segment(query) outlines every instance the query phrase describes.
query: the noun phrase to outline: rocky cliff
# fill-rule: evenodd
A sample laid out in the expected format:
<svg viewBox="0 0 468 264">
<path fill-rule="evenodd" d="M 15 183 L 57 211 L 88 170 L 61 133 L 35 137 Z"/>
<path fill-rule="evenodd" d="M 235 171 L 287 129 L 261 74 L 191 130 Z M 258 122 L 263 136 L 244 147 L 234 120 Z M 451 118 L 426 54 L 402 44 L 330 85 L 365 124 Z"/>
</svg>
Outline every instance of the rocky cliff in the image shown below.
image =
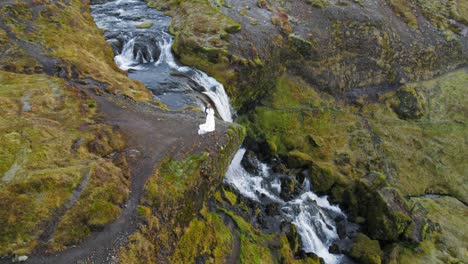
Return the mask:
<svg viewBox="0 0 468 264">
<path fill-rule="evenodd" d="M 465 1 L 327 1 L 185 1 L 151 0 L 147 3 L 173 16 L 172 31 L 176 38 L 174 49 L 182 62 L 199 67 L 217 77 L 226 86 L 239 113 L 238 121 L 247 127 L 246 145 L 267 161 L 280 160 L 277 170 L 297 175 L 297 180 L 309 178 L 315 191 L 326 194 L 345 208 L 351 220 L 361 224 L 365 236 L 356 236 L 353 249 L 344 249 L 345 253 L 363 263 L 410 263 L 466 261 L 462 232 L 451 232 L 453 227 L 464 229 L 460 215 L 442 221 L 439 215 L 455 206 L 457 213 L 466 214 L 466 163 L 464 159 L 466 148 L 466 100 L 464 95 L 467 85 L 467 5 Z M 250 222 L 262 227 L 258 217 L 249 215 Z M 446 197 L 426 196 L 435 193 Z"/>
</svg>

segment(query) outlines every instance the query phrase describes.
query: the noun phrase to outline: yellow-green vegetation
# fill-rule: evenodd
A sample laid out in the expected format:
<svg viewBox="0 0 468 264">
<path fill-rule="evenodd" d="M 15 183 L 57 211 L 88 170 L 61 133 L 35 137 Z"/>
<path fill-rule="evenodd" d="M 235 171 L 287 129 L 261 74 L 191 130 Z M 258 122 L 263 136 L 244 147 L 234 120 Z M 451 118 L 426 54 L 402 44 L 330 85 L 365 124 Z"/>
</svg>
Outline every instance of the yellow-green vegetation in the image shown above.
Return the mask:
<svg viewBox="0 0 468 264">
<path fill-rule="evenodd" d="M 413 3 L 407 0 L 388 0 L 388 2 L 396 13 L 402 18 L 404 22 L 405 22 L 411 27 L 417 29 L 418 27 L 418 22 L 416 17 L 412 10 L 414 9 Z"/>
<path fill-rule="evenodd" d="M 372 240 L 364 234 L 359 234 L 356 239 L 352 247 L 349 255 L 359 261 L 359 263 L 368 264 L 378 264 L 382 263 L 381 257 L 383 253 L 377 240 Z"/>
<path fill-rule="evenodd" d="M 90 14 L 88 4 L 78 0 L 70 1 L 41 2 L 37 6 L 26 3 L 15 3 L 5 5 L 0 11 L 3 21 L 17 38 L 22 41 L 39 43 L 43 48 L 46 54 L 38 54 L 38 56 L 49 56 L 59 58 L 65 65 L 58 65 L 63 68 L 67 78 L 85 78 L 90 77 L 108 84 L 107 88 L 110 92 L 125 94 L 138 99 L 151 99 L 150 93 L 141 83 L 128 79 L 124 72 L 120 71 L 112 60 L 113 55 L 112 50 L 105 40 L 101 32 L 96 26 Z M 25 56 L 16 67 L 24 67 L 22 61 L 29 58 Z M 17 48 L 17 53 L 22 53 L 21 49 Z M 33 17 L 33 12 L 38 12 Z"/>
<path fill-rule="evenodd" d="M 175 53 L 179 56 L 182 63 L 202 69 L 225 84 L 234 78 L 235 74 L 234 70 L 229 69 L 228 50 L 229 45 L 227 39 L 229 39 L 229 34 L 239 32 L 241 28 L 240 24 L 236 22 L 221 12 L 219 5 L 213 1 L 206 0 L 194 1 L 154 0 L 147 0 L 147 2 L 159 9 L 170 9 L 167 12 L 173 19 L 170 30 L 175 35 L 175 39 L 173 48 Z"/>
<path fill-rule="evenodd" d="M 318 8 L 322 8 L 326 7 L 329 3 L 329 1 L 327 0 L 306 0 L 307 3 L 312 5 L 313 6 Z"/>
<path fill-rule="evenodd" d="M 444 1 L 428 0 L 426 1 L 418 0 L 418 5 L 420 5 L 423 13 L 426 18 L 433 24 L 437 27 L 441 29 L 450 29 L 458 32 L 459 30 L 455 27 L 451 26 L 449 19 L 453 19 L 459 22 L 466 24 L 468 23 L 468 5 L 467 1 L 463 0 L 452 0 Z"/>
<path fill-rule="evenodd" d="M 453 198 L 449 197 L 441 197 L 437 198 L 412 198 L 411 201 L 420 204 L 428 213 L 427 218 L 431 220 L 433 224 L 431 237 L 415 247 L 407 248 L 398 245 L 393 247 L 390 254 L 390 259 L 389 263 L 413 263 L 417 264 L 421 263 L 466 263 L 468 260 L 468 254 L 466 242 L 468 238 L 468 234 L 466 231 L 466 219 L 468 215 L 468 209 L 465 205 Z"/>
<path fill-rule="evenodd" d="M 386 100 L 386 107 L 377 104 L 369 106 L 365 113 L 371 116 L 370 123 L 382 142 L 380 146 L 384 156 L 395 166 L 396 172 L 394 184 L 405 194 L 438 193 L 445 193 L 450 194 L 464 201 L 468 201 L 466 176 L 467 166 L 463 156 L 467 146 L 465 139 L 467 135 L 466 127 L 468 112 L 468 99 L 464 95 L 468 81 L 468 74 L 466 70 L 460 70 L 433 80 L 412 85 L 415 93 L 407 93 L 406 97 L 415 97 L 404 102 L 410 101 L 420 106 L 424 105 L 423 109 L 424 115 L 417 120 L 400 120 L 391 109 L 396 97 L 399 98 L 399 91 L 407 89 L 408 85 L 393 93 L 387 94 L 390 98 Z M 422 107 L 415 107 L 416 113 Z"/>
<path fill-rule="evenodd" d="M 415 1 L 401 0 L 388 0 L 389 3 L 394 11 L 410 26 L 416 29 L 418 28 L 418 21 L 416 15 L 415 16 L 416 7 L 420 7 L 425 18 L 431 23 L 439 29 L 447 29 L 459 33 L 459 29 L 456 27 L 451 25 L 450 19 L 453 19 L 461 23 L 467 24 L 468 22 L 467 18 L 468 12 L 468 3 L 464 0 L 450 0 L 446 1 L 430 0 L 419 0 Z"/>
<path fill-rule="evenodd" d="M 468 165 L 463 162 L 466 132 L 467 100 L 463 95 L 468 78 L 467 70 L 460 70 L 430 81 L 407 85 L 380 98 L 380 102 L 374 103 L 361 102 L 359 108 L 335 101 L 327 96 L 317 94 L 314 89 L 299 80 L 284 76 L 278 79 L 275 90 L 269 98 L 263 101 L 265 106 L 256 107 L 254 113 L 240 119 L 247 127 L 249 136 L 260 142 L 265 141 L 274 155 L 289 156 L 300 160 L 311 161 L 316 165 L 351 179 L 360 178 L 371 170 L 380 171 L 387 175 L 391 183 L 406 195 L 429 192 L 436 193 L 448 193 L 466 201 L 466 182 L 463 177 Z"/>
<path fill-rule="evenodd" d="M 144 21 L 146 22 L 143 22 L 135 27 L 139 29 L 149 28 L 153 26 L 154 25 L 153 22 L 148 21 Z"/>
<path fill-rule="evenodd" d="M 279 263 L 290 264 L 318 264 L 322 262 L 318 259 L 316 259 L 309 257 L 299 259 L 295 258 L 291 249 L 290 244 L 286 235 L 281 235 L 280 241 L 281 245 L 279 251 L 280 256 Z"/>
<path fill-rule="evenodd" d="M 119 205 L 123 203 L 128 197 L 129 182 L 124 176 L 120 168 L 107 161 L 99 164 L 92 170 L 92 177 L 88 184 L 88 188 L 83 191 L 80 198 L 72 208 L 67 212 L 59 223 L 56 231 L 52 237 L 52 242 L 50 248 L 52 251 L 61 250 L 66 246 L 76 244 L 82 240 L 94 229 L 102 228 L 107 224 L 111 222 L 119 216 L 121 212 Z"/>
<path fill-rule="evenodd" d="M 209 211 L 204 207 L 199 213 L 202 219 L 196 218 L 192 220 L 179 241 L 176 249 L 171 261 L 171 263 L 195 263 L 198 256 L 206 256 L 205 261 L 208 263 L 224 263 L 227 256 L 231 253 L 233 241 L 232 235 L 229 229 L 218 214 Z"/>
<path fill-rule="evenodd" d="M 468 200 L 466 175 L 467 165 L 464 161 L 466 145 L 465 139 L 467 135 L 466 125 L 468 113 L 465 93 L 468 74 L 465 68 L 429 81 L 407 84 L 372 101 L 365 97 L 356 100 L 351 104 L 347 104 L 320 93 L 297 77 L 285 75 L 276 80 L 276 87 L 267 98 L 248 115 L 243 116 L 238 120 L 247 126 L 248 135 L 262 146 L 270 147 L 266 152 L 281 157 L 292 167 L 307 168 L 311 180 L 316 191 L 331 193 L 336 202 L 344 202 L 350 211 L 350 218 L 357 219 L 361 216 L 367 217 L 366 227 L 368 233 L 372 238 L 387 241 L 397 241 L 410 225 L 409 208 L 402 196 L 429 193 L 440 193 L 454 196 L 465 202 Z M 354 187 L 356 182 L 366 183 L 362 186 Z M 346 192 L 346 188 L 354 188 L 354 192 Z"/>
<path fill-rule="evenodd" d="M 3 55 L 0 59 L 0 70 L 22 73 L 26 73 L 30 74 L 32 73 L 41 71 L 42 67 L 36 60 L 29 55 L 14 42 L 10 41 L 6 32 L 2 29 L 0 29 L 0 51 Z"/>
<path fill-rule="evenodd" d="M 179 153 L 176 157 L 172 156 L 163 160 L 155 170 L 154 174 L 145 185 L 145 194 L 143 198 L 140 216 L 145 224 L 132 237 L 131 243 L 120 250 L 120 260 L 126 263 L 153 263 L 155 259 L 161 262 L 172 258 L 175 263 L 187 263 L 201 252 L 208 254 L 217 263 L 222 261 L 228 252 L 227 248 L 230 238 L 219 216 L 210 212 L 203 208 L 207 199 L 213 194 L 221 200 L 220 193 L 215 191 L 221 183 L 225 172 L 232 158 L 245 136 L 245 129 L 237 125 L 232 125 L 224 136 L 217 141 L 216 149 L 211 149 L 207 152 L 196 152 L 192 150 L 184 154 Z M 223 230 L 223 233 L 216 233 L 198 247 L 193 245 L 193 236 L 199 236 L 199 234 L 210 235 L 213 230 Z"/>
<path fill-rule="evenodd" d="M 2 113 L 0 117 L 0 227 L 0 255 L 19 254 L 28 254 L 40 243 L 39 236 L 43 234 L 46 224 L 53 220 L 54 213 L 63 211 L 77 200 L 76 204 L 66 215 L 56 235 L 61 238 L 53 243 L 60 249 L 63 244 L 73 243 L 87 235 L 90 227 L 100 226 L 114 219 L 120 212 L 119 204 L 126 198 L 127 182 L 121 169 L 102 157 L 95 149 L 88 146 L 92 141 L 96 145 L 109 145 L 109 141 L 94 138 L 102 131 L 108 130 L 107 137 L 121 143 L 101 148 L 117 152 L 124 144 L 118 133 L 101 124 L 97 124 L 94 119 L 96 109 L 91 99 L 77 89 L 66 85 L 64 80 L 43 75 L 29 75 L 10 73 L 0 71 L 0 104 Z M 72 197 L 72 192 L 82 183 L 87 187 L 80 196 Z M 76 230 L 72 224 L 78 224 Z M 78 214 L 80 218 L 75 219 Z"/>
<path fill-rule="evenodd" d="M 230 191 L 225 189 L 223 189 L 223 193 L 224 195 L 231 205 L 236 205 L 237 201 L 237 195 Z"/>
<path fill-rule="evenodd" d="M 208 159 L 208 153 L 203 153 L 201 156 L 193 155 L 183 160 L 177 160 L 169 158 L 162 162 L 157 171 L 155 176 L 150 178 L 145 188 L 147 194 L 145 200 L 145 202 L 151 205 L 161 204 L 163 206 L 168 203 L 170 204 L 181 198 L 188 186 L 189 186 L 200 177 L 200 166 Z"/>
<path fill-rule="evenodd" d="M 273 236 L 265 234 L 259 230 L 254 228 L 240 216 L 238 216 L 231 212 L 226 210 L 223 210 L 228 216 L 232 218 L 238 228 L 238 232 L 240 240 L 240 263 L 275 263 L 275 259 L 269 247 L 264 244 L 273 239 Z"/>
</svg>

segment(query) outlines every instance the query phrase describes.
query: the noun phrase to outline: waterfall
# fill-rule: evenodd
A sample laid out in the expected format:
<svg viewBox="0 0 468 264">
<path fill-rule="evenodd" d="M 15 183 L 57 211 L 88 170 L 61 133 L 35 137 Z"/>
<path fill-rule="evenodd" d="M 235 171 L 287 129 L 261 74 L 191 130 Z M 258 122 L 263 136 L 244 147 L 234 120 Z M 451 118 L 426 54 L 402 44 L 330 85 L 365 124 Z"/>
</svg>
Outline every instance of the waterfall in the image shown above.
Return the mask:
<svg viewBox="0 0 468 264">
<path fill-rule="evenodd" d="M 168 34 L 164 32 L 162 40 L 158 43 L 161 50 L 161 52 L 160 56 L 155 64 L 157 66 L 162 65 L 160 64 L 164 63 L 171 68 L 174 69 L 178 70 L 180 67 L 176 63 L 172 53 L 172 49 L 173 41 L 172 37 Z"/>
<path fill-rule="evenodd" d="M 343 256 L 329 253 L 328 248 L 338 237 L 335 221 L 330 217 L 338 215 L 344 216 L 344 213 L 337 206 L 331 205 L 328 201 L 326 196 L 322 197 L 318 196 L 310 190 L 310 183 L 307 178 L 304 180 L 302 193 L 290 201 L 284 201 L 275 194 L 280 192 L 281 188 L 281 183 L 275 175 L 272 175 L 271 169 L 265 164 L 261 164 L 261 171 L 260 175 L 253 175 L 248 172 L 242 167 L 241 162 L 246 150 L 241 147 L 235 155 L 229 167 L 224 180 L 227 184 L 238 190 L 241 195 L 259 203 L 272 202 L 280 204 L 283 219 L 296 226 L 302 242 L 302 249 L 308 253 L 312 252 L 324 259 L 327 264 L 339 263 Z"/>
<path fill-rule="evenodd" d="M 212 101 L 217 109 L 218 113 L 224 121 L 231 122 L 233 121 L 229 99 L 222 84 L 215 79 L 209 76 L 205 73 L 195 69 L 195 73 L 191 78 L 201 86 L 205 88 L 205 91 L 203 91 L 203 94 L 207 95 Z"/>
<path fill-rule="evenodd" d="M 138 65 L 141 54 L 139 51 L 135 57 L 134 52 L 135 38 L 131 38 L 131 39 L 124 43 L 124 45 L 120 54 L 116 55 L 114 58 L 115 63 L 117 64 L 119 68 L 125 71 L 129 70 L 130 69 L 140 70 L 143 68 L 142 67 Z"/>
<path fill-rule="evenodd" d="M 232 111 L 228 97 L 222 84 L 196 68 L 179 65 L 172 52 L 173 36 L 167 33 L 171 19 L 161 12 L 151 8 L 142 0 L 116 0 L 93 6 L 92 13 L 98 26 L 106 31 L 105 35 L 108 40 L 112 38 L 113 47 L 116 54 L 114 60 L 118 67 L 125 71 L 129 71 L 129 76 L 144 83 L 153 93 L 155 97 L 174 109 L 182 109 L 188 106 L 195 106 L 204 109 L 203 101 L 210 100 L 219 115 L 225 122 L 233 122 Z M 143 22 L 153 22 L 153 27 L 138 30 L 137 25 Z M 188 86 L 190 90 L 183 89 Z"/>
<path fill-rule="evenodd" d="M 214 104 L 215 108 L 222 119 L 227 122 L 233 122 L 231 108 L 229 99 L 225 91 L 224 86 L 215 79 L 209 76 L 205 73 L 197 69 L 190 67 L 177 65 L 172 52 L 172 47 L 173 41 L 172 36 L 164 32 L 163 33 L 162 41 L 159 41 L 159 46 L 161 50 L 161 54 L 155 65 L 158 66 L 164 64 L 180 73 L 187 75 L 192 80 L 205 90 L 203 92 Z"/>
</svg>

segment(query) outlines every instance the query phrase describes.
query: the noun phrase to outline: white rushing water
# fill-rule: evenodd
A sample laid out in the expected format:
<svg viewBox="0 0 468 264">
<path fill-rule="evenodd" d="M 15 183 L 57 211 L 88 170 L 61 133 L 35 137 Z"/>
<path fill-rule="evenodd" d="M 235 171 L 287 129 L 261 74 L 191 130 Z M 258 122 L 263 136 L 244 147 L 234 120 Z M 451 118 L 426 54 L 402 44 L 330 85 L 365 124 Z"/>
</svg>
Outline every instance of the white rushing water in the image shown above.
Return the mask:
<svg viewBox="0 0 468 264">
<path fill-rule="evenodd" d="M 215 108 L 222 119 L 227 122 L 233 122 L 232 115 L 232 111 L 229 98 L 225 91 L 224 86 L 215 79 L 209 76 L 205 73 L 195 68 L 184 66 L 179 66 L 176 61 L 172 52 L 172 48 L 173 40 L 172 36 L 165 32 L 163 32 L 162 39 L 157 43 L 161 51 L 159 58 L 154 64 L 155 66 L 164 67 L 168 67 L 173 70 L 186 75 L 199 86 L 203 88 L 202 93 L 206 95 L 213 103 Z M 135 38 L 132 38 L 124 43 L 121 53 L 115 56 L 114 60 L 120 69 L 127 71 L 130 69 L 137 70 L 143 70 L 142 64 L 154 61 L 152 57 L 150 61 L 145 60 L 141 50 L 137 50 L 135 56 Z M 150 49 L 150 47 L 145 47 L 146 49 Z"/>
<path fill-rule="evenodd" d="M 199 70 L 191 67 L 177 65 L 172 52 L 172 47 L 173 41 L 172 36 L 164 32 L 163 37 L 163 41 L 158 42 L 161 49 L 161 54 L 155 65 L 159 65 L 164 63 L 170 67 L 182 73 L 191 73 L 191 79 L 204 89 L 203 93 L 209 97 L 214 104 L 215 108 L 222 119 L 228 122 L 233 122 L 230 102 L 223 85 L 214 78 Z"/>
<path fill-rule="evenodd" d="M 143 67 L 139 65 L 139 60 L 140 58 L 138 56 L 141 56 L 141 51 L 138 51 L 137 56 L 135 56 L 134 53 L 134 48 L 135 40 L 136 39 L 132 38 L 124 44 L 123 49 L 122 47 L 122 52 L 114 57 L 114 60 L 118 67 L 123 70 L 126 71 L 130 69 L 140 70 L 144 68 Z"/>
<path fill-rule="evenodd" d="M 253 175 L 246 171 L 241 165 L 241 161 L 246 151 L 245 149 L 239 149 L 229 167 L 225 178 L 225 182 L 239 191 L 243 196 L 260 203 L 264 197 L 268 197 L 272 201 L 280 204 L 283 217 L 287 221 L 291 222 L 296 226 L 302 242 L 302 249 L 308 253 L 312 252 L 324 259 L 327 264 L 334 264 L 340 262 L 342 255 L 330 254 L 327 250 L 334 240 L 338 239 L 336 225 L 329 215 L 331 213 L 344 216 L 343 212 L 336 206 L 330 204 L 326 196 L 320 197 L 310 190 L 310 182 L 306 179 L 304 180 L 302 193 L 292 200 L 287 202 L 282 200 L 278 195 L 281 189 L 281 184 L 278 177 L 271 177 L 271 170 L 266 164 L 262 164 L 262 172 L 258 175 Z"/>
</svg>

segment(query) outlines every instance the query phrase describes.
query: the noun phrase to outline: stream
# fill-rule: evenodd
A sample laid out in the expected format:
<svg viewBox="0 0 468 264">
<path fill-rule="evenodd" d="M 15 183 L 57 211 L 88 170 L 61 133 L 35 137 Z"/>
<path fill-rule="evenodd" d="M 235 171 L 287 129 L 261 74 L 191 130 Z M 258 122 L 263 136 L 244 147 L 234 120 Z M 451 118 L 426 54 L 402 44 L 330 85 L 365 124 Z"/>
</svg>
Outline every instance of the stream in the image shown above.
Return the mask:
<svg viewBox="0 0 468 264">
<path fill-rule="evenodd" d="M 174 57 L 172 52 L 173 36 L 167 32 L 172 19 L 156 9 L 148 8 L 144 0 L 121 0 L 105 1 L 101 4 L 92 4 L 92 14 L 98 27 L 104 30 L 104 36 L 113 49 L 115 55 L 114 60 L 120 69 L 128 72 L 129 77 L 142 82 L 153 94 L 154 99 L 166 104 L 171 110 L 179 110 L 188 107 L 196 107 L 202 109 L 207 102 L 211 102 L 215 106 L 218 116 L 226 122 L 233 122 L 233 112 L 227 95 L 222 84 L 198 69 L 181 65 Z M 309 182 L 306 178 L 302 184 L 302 191 L 293 197 L 287 200 L 280 198 L 281 186 L 280 176 L 275 174 L 267 164 L 261 163 L 258 175 L 247 172 L 241 164 L 246 150 L 241 148 L 236 154 L 227 172 L 224 183 L 230 186 L 247 199 L 260 204 L 278 204 L 281 208 L 279 214 L 274 217 L 280 221 L 294 224 L 301 238 L 302 250 L 307 253 L 314 253 L 324 259 L 326 263 L 344 263 L 347 258 L 342 255 L 330 253 L 328 249 L 338 238 L 336 219 L 346 219 L 345 214 L 336 206 L 329 203 L 326 197 L 319 197 L 312 190 Z M 145 28 L 136 28 L 144 22 L 151 22 L 152 26 Z"/>
</svg>

